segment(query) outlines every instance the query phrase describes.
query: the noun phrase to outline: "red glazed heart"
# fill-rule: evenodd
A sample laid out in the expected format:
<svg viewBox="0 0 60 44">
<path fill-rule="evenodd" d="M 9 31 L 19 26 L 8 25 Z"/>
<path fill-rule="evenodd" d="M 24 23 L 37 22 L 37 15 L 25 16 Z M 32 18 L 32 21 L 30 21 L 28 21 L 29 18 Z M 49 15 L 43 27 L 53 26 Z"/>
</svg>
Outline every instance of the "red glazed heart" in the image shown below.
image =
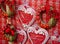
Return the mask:
<svg viewBox="0 0 60 44">
<path fill-rule="evenodd" d="M 19 18 L 22 24 L 25 24 L 30 26 L 34 21 L 35 19 L 35 15 L 36 13 L 34 9 L 33 9 L 29 6 L 25 4 L 24 6 L 24 4 L 19 6 L 18 7 L 18 12 Z"/>
<path fill-rule="evenodd" d="M 18 40 L 17 40 L 19 44 L 25 44 L 26 40 L 27 40 L 27 36 L 25 31 L 23 30 L 18 30 L 17 33 L 19 33 L 18 38 Z"/>
<path fill-rule="evenodd" d="M 28 30 L 28 37 L 31 43 L 32 44 L 45 44 L 47 41 L 49 37 L 48 33 L 45 29 L 39 28 L 37 31 L 34 27 L 30 27 Z"/>
</svg>

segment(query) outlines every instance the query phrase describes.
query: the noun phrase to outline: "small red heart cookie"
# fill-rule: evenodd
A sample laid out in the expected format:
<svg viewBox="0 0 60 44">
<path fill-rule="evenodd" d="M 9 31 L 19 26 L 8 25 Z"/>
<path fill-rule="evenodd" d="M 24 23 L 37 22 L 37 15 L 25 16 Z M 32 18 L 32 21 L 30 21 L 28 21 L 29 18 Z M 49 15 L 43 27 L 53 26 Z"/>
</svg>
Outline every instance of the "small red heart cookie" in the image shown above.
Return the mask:
<svg viewBox="0 0 60 44">
<path fill-rule="evenodd" d="M 26 40 L 27 40 L 27 36 L 25 31 L 23 30 L 18 30 L 17 33 L 19 33 L 18 38 L 18 40 L 17 40 L 19 44 L 21 44 L 19 43 L 25 44 Z"/>
</svg>

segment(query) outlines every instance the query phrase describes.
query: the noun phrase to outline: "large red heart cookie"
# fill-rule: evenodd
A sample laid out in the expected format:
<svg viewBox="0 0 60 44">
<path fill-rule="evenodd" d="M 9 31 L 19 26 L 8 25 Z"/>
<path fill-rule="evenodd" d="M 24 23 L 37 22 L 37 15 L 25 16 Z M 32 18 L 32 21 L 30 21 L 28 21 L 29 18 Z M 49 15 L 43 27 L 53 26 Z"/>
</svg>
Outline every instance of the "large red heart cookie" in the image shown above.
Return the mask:
<svg viewBox="0 0 60 44">
<path fill-rule="evenodd" d="M 28 26 L 32 25 L 33 21 L 34 23 L 35 18 L 35 14 L 36 14 L 35 10 L 31 8 L 31 7 L 26 4 L 22 4 L 24 5 L 19 5 L 18 8 L 18 13 L 20 20 L 23 25 L 23 26 L 28 25 Z"/>
<path fill-rule="evenodd" d="M 47 31 L 45 29 L 41 28 L 40 27 L 37 31 L 34 27 L 29 27 L 28 32 L 27 30 L 28 34 L 28 39 L 30 40 L 31 44 L 45 44 L 47 41 L 49 37 L 49 35 Z"/>
</svg>

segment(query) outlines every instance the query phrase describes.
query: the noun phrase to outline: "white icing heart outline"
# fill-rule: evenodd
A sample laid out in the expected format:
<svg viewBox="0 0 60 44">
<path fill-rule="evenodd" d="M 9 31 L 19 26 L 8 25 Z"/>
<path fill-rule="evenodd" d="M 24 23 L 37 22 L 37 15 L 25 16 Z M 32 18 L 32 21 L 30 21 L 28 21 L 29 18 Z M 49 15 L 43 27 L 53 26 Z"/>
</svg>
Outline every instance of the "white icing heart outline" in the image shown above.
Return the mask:
<svg viewBox="0 0 60 44">
<path fill-rule="evenodd" d="M 35 10 L 28 5 L 26 4 L 22 4 L 24 5 L 20 5 L 18 6 L 18 10 L 20 10 L 24 11 L 24 12 L 29 14 L 34 15 L 36 14 Z M 24 7 L 25 5 L 26 7 L 27 8 Z"/>
<path fill-rule="evenodd" d="M 17 12 L 19 10 L 26 12 L 24 13 L 27 13 L 33 15 L 33 18 L 32 19 L 27 26 L 29 27 L 31 24 L 32 26 L 32 24 L 35 20 L 36 14 L 35 10 L 31 8 L 31 7 L 26 4 L 22 4 L 24 5 L 19 5 L 18 8 Z M 26 24 L 21 23 L 23 24 L 23 27 L 26 27 Z M 25 5 L 27 8 L 27 9 L 24 7 Z M 23 21 L 21 20 L 20 18 L 21 22 Z M 29 11 L 29 9 L 30 9 L 30 10 Z"/>
<path fill-rule="evenodd" d="M 21 42 L 18 44 L 24 44 L 25 43 L 27 39 L 27 35 L 25 31 L 23 30 L 17 30 L 17 34 L 18 33 L 22 35 L 24 35 L 24 39 L 22 43 Z"/>
<path fill-rule="evenodd" d="M 31 32 L 35 33 L 34 32 L 37 34 L 43 34 L 44 33 L 45 35 L 46 36 L 44 42 L 43 40 L 42 44 L 45 44 L 49 38 L 49 34 L 48 33 L 45 29 L 41 28 L 37 29 L 39 30 L 34 29 L 34 27 L 28 27 L 33 29 L 28 29 L 27 34 L 28 32 L 28 36 L 32 44 L 33 44 L 33 42 L 30 37 L 29 33 Z M 42 32 L 43 32 L 43 33 L 39 33 Z"/>
</svg>

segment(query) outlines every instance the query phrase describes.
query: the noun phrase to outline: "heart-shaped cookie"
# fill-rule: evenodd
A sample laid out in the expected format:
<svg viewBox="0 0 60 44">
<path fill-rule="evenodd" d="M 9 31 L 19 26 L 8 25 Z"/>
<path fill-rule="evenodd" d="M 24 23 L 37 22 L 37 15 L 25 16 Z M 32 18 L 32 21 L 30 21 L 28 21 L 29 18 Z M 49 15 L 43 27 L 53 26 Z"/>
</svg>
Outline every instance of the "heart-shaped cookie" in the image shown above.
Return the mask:
<svg viewBox="0 0 60 44">
<path fill-rule="evenodd" d="M 34 9 L 33 9 L 29 6 L 26 4 L 22 4 L 24 5 L 19 5 L 18 8 L 17 12 L 18 11 L 19 18 L 24 27 L 26 27 L 27 24 L 29 26 L 34 22 L 36 13 Z"/>
<path fill-rule="evenodd" d="M 25 44 L 26 40 L 27 40 L 27 36 L 25 31 L 23 30 L 17 30 L 17 33 L 19 33 L 18 38 L 18 43 L 21 44 Z"/>
<path fill-rule="evenodd" d="M 37 31 L 34 27 L 29 27 L 28 32 L 27 30 L 29 41 L 30 39 L 31 44 L 45 44 L 49 38 L 49 34 L 48 33 L 45 29 L 41 28 L 40 27 Z"/>
</svg>

